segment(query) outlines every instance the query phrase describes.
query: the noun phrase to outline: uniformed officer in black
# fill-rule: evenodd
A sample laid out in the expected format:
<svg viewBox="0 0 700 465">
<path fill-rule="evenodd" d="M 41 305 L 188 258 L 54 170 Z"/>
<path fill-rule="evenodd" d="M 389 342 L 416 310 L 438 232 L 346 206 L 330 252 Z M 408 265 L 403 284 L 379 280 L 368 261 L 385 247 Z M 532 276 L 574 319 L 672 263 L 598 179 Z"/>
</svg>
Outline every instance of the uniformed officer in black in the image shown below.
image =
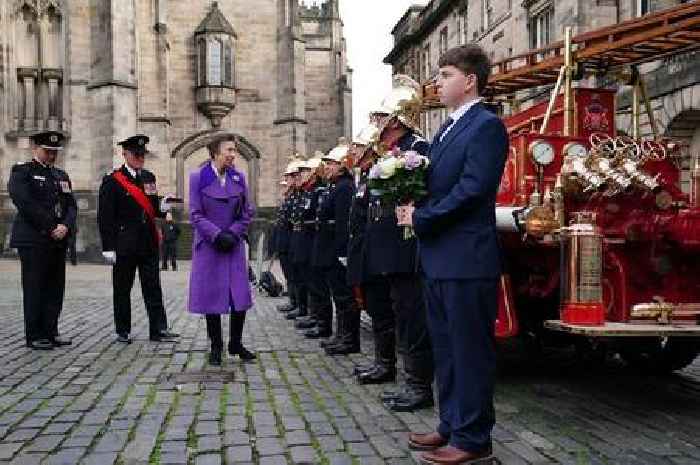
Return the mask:
<svg viewBox="0 0 700 465">
<path fill-rule="evenodd" d="M 308 255 L 308 230 L 303 222 L 304 212 L 308 203 L 307 199 L 310 194 L 304 189 L 302 172 L 306 162 L 300 158 L 295 158 L 294 162 L 293 173 L 291 174 L 292 190 L 290 201 L 289 217 L 291 226 L 289 249 L 289 260 L 294 291 L 296 296 L 296 309 L 287 313 L 285 318 L 292 320 L 307 315 L 308 295 L 307 281 Z"/>
<path fill-rule="evenodd" d="M 292 275 L 291 266 L 289 255 L 290 241 L 292 226 L 290 216 L 293 198 L 292 194 L 293 190 L 291 186 L 291 171 L 296 170 L 295 166 L 290 163 L 287 167 L 284 174 L 284 179 L 280 184 L 285 188 L 281 202 L 277 210 L 277 214 L 275 223 L 273 227 L 273 237 L 271 241 L 271 254 L 279 259 L 281 268 L 287 285 L 287 291 L 289 302 L 276 306 L 279 311 L 285 313 L 295 310 L 297 306 L 296 293 L 294 289 L 294 280 Z"/>
<path fill-rule="evenodd" d="M 360 352 L 359 323 L 360 311 L 354 304 L 351 288 L 347 281 L 347 253 L 349 233 L 348 224 L 351 203 L 355 188 L 353 179 L 346 166 L 349 147 L 345 140 L 341 139 L 338 145 L 323 157 L 326 178 L 330 184 L 326 194 L 319 199 L 316 218 L 318 234 L 314 247 L 313 266 L 319 270 L 330 292 L 336 311 L 336 343 L 324 346 L 328 355 L 339 355 Z M 319 325 L 328 326 L 332 320 L 330 308 L 319 316 Z"/>
<path fill-rule="evenodd" d="M 307 161 L 307 165 L 313 172 L 305 185 L 310 199 L 305 206 L 304 215 L 304 226 L 310 230 L 308 238 L 309 243 L 303 245 L 310 250 L 309 266 L 306 270 L 306 281 L 308 286 L 309 308 L 309 317 L 297 320 L 295 324 L 298 328 L 307 329 L 304 333 L 305 337 L 312 339 L 331 337 L 332 331 L 333 305 L 331 299 L 331 290 L 324 276 L 324 269 L 316 259 L 319 254 L 318 249 L 321 245 L 321 232 L 318 221 L 318 215 L 319 207 L 328 196 L 330 187 L 328 183 L 325 163 L 321 160 L 324 156 L 323 152 L 317 151 L 314 157 Z"/>
<path fill-rule="evenodd" d="M 180 235 L 180 228 L 173 221 L 172 215 L 169 211 L 166 215 L 166 221 L 163 225 L 161 231 L 163 242 L 163 265 L 162 269 L 166 271 L 168 270 L 168 262 L 170 262 L 173 271 L 177 271 L 176 251 L 177 245 L 177 241 Z"/>
<path fill-rule="evenodd" d="M 373 335 L 375 347 L 374 360 L 370 366 L 357 366 L 354 371 L 359 384 L 377 384 L 396 380 L 396 352 L 394 315 L 391 302 L 389 281 L 383 276 L 375 274 L 370 277 L 365 268 L 366 241 L 365 236 L 368 218 L 368 206 L 367 175 L 370 168 L 378 156 L 371 145 L 378 135 L 379 130 L 375 125 L 371 124 L 360 132 L 355 141 L 354 160 L 357 190 L 350 209 L 347 277 L 350 285 L 354 287 L 355 294 L 359 294 L 364 308 L 372 320 Z"/>
<path fill-rule="evenodd" d="M 159 241 L 157 228 L 137 200 L 117 179 L 123 179 L 144 194 L 156 216 L 162 218 L 170 208 L 167 195 L 163 200 L 157 195 L 156 178 L 150 171 L 143 169 L 149 138 L 143 135 L 135 135 L 119 143 L 123 150 L 125 165 L 104 177 L 99 192 L 98 221 L 103 248 L 103 255 L 108 263 L 113 264 L 113 292 L 115 326 L 118 342 L 131 343 L 131 304 L 130 295 L 137 268 L 149 322 L 149 336 L 152 341 L 170 340 L 178 335 L 168 330 L 159 273 Z"/>
<path fill-rule="evenodd" d="M 417 242 L 415 238 L 404 240 L 402 227 L 397 226 L 395 207 L 370 191 L 366 237 L 366 267 L 369 275 L 383 277 L 389 282 L 391 302 L 394 310 L 398 350 L 403 360 L 403 367 L 406 374 L 406 387 L 398 392 L 385 392 L 382 397 L 387 407 L 395 411 L 411 411 L 433 405 L 432 384 L 434 371 L 431 345 L 427 325 L 427 316 L 422 291 L 422 283 L 417 270 Z M 427 156 L 429 143 L 418 135 L 418 123 L 413 119 L 417 113 L 408 111 L 406 101 L 418 102 L 418 93 L 414 87 L 397 85 L 382 104 L 390 115 L 384 120 L 379 143 L 390 149 L 397 148 L 402 151 L 413 150 Z"/>
<path fill-rule="evenodd" d="M 9 194 L 17 210 L 12 229 L 10 246 L 18 249 L 21 265 L 26 343 L 29 348 L 44 350 L 49 350 L 56 346 L 70 345 L 71 341 L 58 336 L 58 320 L 62 309 L 65 286 L 65 263 L 68 240 L 76 231 L 77 206 L 72 191 L 72 184 L 66 172 L 54 166 L 58 152 L 62 149 L 64 137 L 60 132 L 46 131 L 32 136 L 33 160 L 15 165 L 12 170 L 8 185 Z"/>
</svg>

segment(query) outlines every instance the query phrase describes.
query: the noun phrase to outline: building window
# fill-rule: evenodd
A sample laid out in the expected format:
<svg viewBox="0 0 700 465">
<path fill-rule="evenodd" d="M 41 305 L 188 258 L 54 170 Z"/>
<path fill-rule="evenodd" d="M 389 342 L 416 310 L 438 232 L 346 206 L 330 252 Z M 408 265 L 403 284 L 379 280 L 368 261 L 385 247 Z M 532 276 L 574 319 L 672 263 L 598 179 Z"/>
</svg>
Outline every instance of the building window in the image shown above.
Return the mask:
<svg viewBox="0 0 700 465">
<path fill-rule="evenodd" d="M 440 48 L 440 56 L 441 56 L 447 51 L 448 47 L 448 29 L 446 25 L 441 31 L 440 34 L 439 44 Z"/>
<path fill-rule="evenodd" d="M 482 0 L 482 29 L 487 30 L 491 26 L 493 17 L 493 9 L 491 4 L 491 0 Z"/>
<path fill-rule="evenodd" d="M 422 80 L 426 80 L 431 78 L 431 74 L 430 51 L 430 44 L 426 44 L 423 49 L 422 58 L 422 62 L 423 68 L 422 73 Z"/>
<path fill-rule="evenodd" d="M 650 12 L 650 0 L 637 0 L 637 4 L 636 8 L 637 16 L 642 16 Z"/>
<path fill-rule="evenodd" d="M 208 56 L 207 79 L 207 85 L 222 85 L 222 43 L 218 40 L 210 40 L 208 43 Z"/>
<path fill-rule="evenodd" d="M 62 107 L 63 92 L 64 36 L 63 18 L 61 10 L 53 4 L 31 4 L 27 2 L 19 2 L 19 6 L 15 13 L 14 35 L 15 39 L 17 105 L 15 115 L 15 129 L 19 132 L 30 132 L 40 129 L 63 130 Z"/>
<path fill-rule="evenodd" d="M 554 8 L 552 4 L 537 13 L 531 16 L 528 24 L 530 35 L 530 47 L 535 49 L 540 48 L 545 46 L 554 40 L 553 33 Z"/>
</svg>

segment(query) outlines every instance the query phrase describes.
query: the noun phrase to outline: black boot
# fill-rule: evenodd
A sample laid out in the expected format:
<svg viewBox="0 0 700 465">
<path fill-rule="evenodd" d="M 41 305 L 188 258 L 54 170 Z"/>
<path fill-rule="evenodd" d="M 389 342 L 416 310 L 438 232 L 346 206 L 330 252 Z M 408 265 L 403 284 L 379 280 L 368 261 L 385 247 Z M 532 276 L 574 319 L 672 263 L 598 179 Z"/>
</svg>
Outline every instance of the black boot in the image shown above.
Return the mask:
<svg viewBox="0 0 700 465">
<path fill-rule="evenodd" d="M 243 328 L 246 316 L 246 312 L 237 312 L 233 311 L 231 315 L 230 320 L 230 335 L 228 349 L 229 354 L 234 355 L 238 355 L 241 360 L 246 361 L 250 361 L 256 359 L 256 355 L 245 348 L 242 343 L 242 336 Z"/>
<path fill-rule="evenodd" d="M 377 384 L 396 381 L 396 359 L 395 336 L 395 331 L 392 320 L 386 320 L 374 325 L 375 357 L 375 364 L 373 370 L 363 373 L 358 374 L 358 382 L 361 384 Z"/>
<path fill-rule="evenodd" d="M 304 317 L 300 317 L 296 319 L 294 324 L 295 328 L 300 329 L 309 329 L 314 327 L 317 325 L 317 321 L 315 317 L 311 316 Z"/>
<path fill-rule="evenodd" d="M 286 313 L 295 309 L 297 307 L 290 302 L 287 303 L 278 305 L 276 308 L 279 312 L 284 313 Z"/>
<path fill-rule="evenodd" d="M 432 391 L 431 387 L 421 386 L 409 386 L 404 393 L 398 396 L 394 400 L 385 401 L 385 406 L 391 410 L 397 412 L 412 412 L 416 410 L 433 407 L 434 403 Z"/>
<path fill-rule="evenodd" d="M 321 341 L 320 341 L 319 345 L 320 347 L 325 349 L 325 348 L 330 346 L 339 344 L 340 341 L 338 339 L 337 334 L 328 339 Z"/>
<path fill-rule="evenodd" d="M 361 373 L 357 377 L 359 384 L 379 384 L 387 382 L 395 382 L 396 378 L 396 367 L 386 367 L 378 364 L 373 370 Z"/>
<path fill-rule="evenodd" d="M 296 310 L 288 312 L 284 317 L 288 320 L 294 320 L 297 318 L 308 315 L 307 314 L 306 309 L 298 308 Z"/>
<path fill-rule="evenodd" d="M 222 355 L 221 350 L 212 350 L 209 355 L 209 364 L 213 366 L 221 366 L 222 364 Z"/>
<path fill-rule="evenodd" d="M 363 373 L 375 370 L 377 366 L 374 362 L 370 364 L 364 365 L 355 365 L 353 368 L 353 376 L 357 376 Z"/>
<path fill-rule="evenodd" d="M 329 355 L 345 355 L 360 352 L 360 340 L 359 336 L 360 314 L 359 309 L 351 302 L 344 302 L 339 305 L 336 301 L 337 314 L 336 312 L 337 324 L 338 344 L 325 346 L 325 352 Z"/>
<path fill-rule="evenodd" d="M 305 337 L 311 339 L 326 338 L 331 336 L 331 330 L 320 325 L 316 325 L 316 326 L 303 333 Z M 325 341 L 320 342 L 323 344 Z"/>
</svg>

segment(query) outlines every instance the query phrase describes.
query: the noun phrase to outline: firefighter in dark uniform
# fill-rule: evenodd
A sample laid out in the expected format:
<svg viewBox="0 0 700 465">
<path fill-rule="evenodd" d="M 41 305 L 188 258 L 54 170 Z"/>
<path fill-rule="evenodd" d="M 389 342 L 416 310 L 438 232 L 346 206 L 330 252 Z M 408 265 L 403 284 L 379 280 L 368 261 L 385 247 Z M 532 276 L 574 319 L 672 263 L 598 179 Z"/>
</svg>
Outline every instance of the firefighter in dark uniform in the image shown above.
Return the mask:
<svg viewBox="0 0 700 465">
<path fill-rule="evenodd" d="M 179 335 L 168 331 L 159 273 L 159 232 L 155 222 L 156 217 L 162 218 L 170 208 L 169 197 L 161 199 L 157 194 L 156 179 L 153 173 L 143 168 L 149 138 L 143 135 L 135 135 L 119 143 L 123 150 L 125 165 L 104 177 L 99 191 L 98 222 L 105 260 L 113 266 L 113 292 L 115 327 L 118 342 L 131 343 L 131 304 L 130 295 L 137 269 L 149 321 L 149 336 L 151 341 L 171 340 Z"/>
<path fill-rule="evenodd" d="M 319 198 L 316 217 L 318 236 L 314 248 L 314 267 L 318 269 L 330 292 L 336 311 L 336 334 L 335 343 L 326 345 L 324 349 L 328 355 L 340 355 L 360 352 L 359 322 L 360 310 L 355 306 L 351 288 L 347 281 L 347 253 L 349 233 L 348 224 L 351 204 L 354 193 L 354 182 L 348 170 L 347 161 L 349 147 L 342 137 L 338 145 L 322 158 L 325 163 L 325 176 L 329 184 L 327 192 Z M 328 305 L 326 311 L 319 315 L 319 325 L 330 326 L 332 321 L 332 312 Z"/>
<path fill-rule="evenodd" d="M 396 392 L 384 392 L 382 399 L 387 407 L 395 411 L 411 411 L 433 405 L 432 384 L 434 371 L 431 346 L 427 325 L 427 316 L 422 291 L 422 283 L 417 270 L 417 239 L 404 239 L 402 227 L 397 226 L 395 206 L 387 203 L 381 197 L 370 192 L 366 236 L 366 265 L 369 276 L 385 278 L 389 282 L 391 300 L 395 318 L 398 352 L 402 357 L 406 380 L 405 388 Z M 396 147 L 402 151 L 413 150 L 427 156 L 429 144 L 419 136 L 418 122 L 413 119 L 420 113 L 411 110 L 411 104 L 421 105 L 416 87 L 398 83 L 382 104 L 389 116 L 384 120 L 379 143 L 390 150 Z"/>
<path fill-rule="evenodd" d="M 32 137 L 33 160 L 15 165 L 12 169 L 8 185 L 9 194 L 17 210 L 12 229 L 10 246 L 18 249 L 21 266 L 26 343 L 31 349 L 50 350 L 57 346 L 70 345 L 71 341 L 58 336 L 58 320 L 62 309 L 65 286 L 65 261 L 69 238 L 76 231 L 77 206 L 72 190 L 72 184 L 66 172 L 54 166 L 58 151 L 62 150 L 63 136 L 60 132 L 40 132 Z"/>
<path fill-rule="evenodd" d="M 309 246 L 308 242 L 311 229 L 304 225 L 304 213 L 309 202 L 310 193 L 304 190 L 303 184 L 304 178 L 301 171 L 309 172 L 303 159 L 295 158 L 292 177 L 292 185 L 293 191 L 291 195 L 290 221 L 292 229 L 290 237 L 289 254 L 291 273 L 293 277 L 297 308 L 287 313 L 286 318 L 291 320 L 308 315 L 308 288 L 307 284 L 308 272 L 308 264 L 310 260 Z"/>
<path fill-rule="evenodd" d="M 321 159 L 324 153 L 317 151 L 312 159 L 306 161 L 303 175 L 304 206 L 302 221 L 303 236 L 308 255 L 308 265 L 304 270 L 305 281 L 307 285 L 308 303 L 308 315 L 297 319 L 294 326 L 304 330 L 304 336 L 312 339 L 330 336 L 331 330 L 330 323 L 325 317 L 329 312 L 332 316 L 332 304 L 330 298 L 330 291 L 322 275 L 322 271 L 316 267 L 314 262 L 315 250 L 319 235 L 316 219 L 318 205 L 322 196 L 326 195 L 328 189 L 324 173 L 324 166 Z"/>
<path fill-rule="evenodd" d="M 354 161 L 356 177 L 357 191 L 351 206 L 349 227 L 350 235 L 348 246 L 348 282 L 353 288 L 355 294 L 372 320 L 373 335 L 375 347 L 374 362 L 368 366 L 357 366 L 354 371 L 359 384 L 377 384 L 396 380 L 396 352 L 394 315 L 391 303 L 389 283 L 384 276 L 375 274 L 370 278 L 365 270 L 366 250 L 365 231 L 367 227 L 368 213 L 367 173 L 378 156 L 371 145 L 379 135 L 379 129 L 372 124 L 362 130 L 356 139 L 356 147 Z"/>
<path fill-rule="evenodd" d="M 291 170 L 297 168 L 290 162 L 286 168 L 283 181 L 280 183 L 285 189 L 278 209 L 273 233 L 274 237 L 272 241 L 272 254 L 278 257 L 286 283 L 289 302 L 280 305 L 276 308 L 281 312 L 285 313 L 295 310 L 297 306 L 296 294 L 294 287 L 289 254 L 291 232 L 292 228 L 290 216 L 293 198 L 292 194 L 293 190 L 291 186 Z"/>
<path fill-rule="evenodd" d="M 180 235 L 180 228 L 173 221 L 172 215 L 169 211 L 166 215 L 166 221 L 162 227 L 163 249 L 163 265 L 162 269 L 166 271 L 168 270 L 168 262 L 169 260 L 173 271 L 177 271 L 176 253 L 177 245 L 177 241 Z"/>
</svg>

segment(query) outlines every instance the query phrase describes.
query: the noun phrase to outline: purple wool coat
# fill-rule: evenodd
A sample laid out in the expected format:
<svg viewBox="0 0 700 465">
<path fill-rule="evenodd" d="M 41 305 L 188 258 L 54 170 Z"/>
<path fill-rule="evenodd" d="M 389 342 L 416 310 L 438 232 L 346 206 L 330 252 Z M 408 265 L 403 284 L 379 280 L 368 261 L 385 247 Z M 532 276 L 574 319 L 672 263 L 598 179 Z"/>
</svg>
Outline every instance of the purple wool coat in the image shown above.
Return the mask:
<svg viewBox="0 0 700 465">
<path fill-rule="evenodd" d="M 194 231 L 188 307 L 189 312 L 197 314 L 228 314 L 233 309 L 239 312 L 248 310 L 252 305 L 251 290 L 248 277 L 248 265 L 245 253 L 244 236 L 255 213 L 248 201 L 248 193 L 244 175 L 234 169 L 228 169 L 225 187 L 221 186 L 209 162 L 199 170 L 191 173 L 189 198 L 190 218 Z M 218 233 L 225 230 L 230 232 L 239 240 L 232 251 L 224 253 L 216 250 L 213 243 Z"/>
</svg>

